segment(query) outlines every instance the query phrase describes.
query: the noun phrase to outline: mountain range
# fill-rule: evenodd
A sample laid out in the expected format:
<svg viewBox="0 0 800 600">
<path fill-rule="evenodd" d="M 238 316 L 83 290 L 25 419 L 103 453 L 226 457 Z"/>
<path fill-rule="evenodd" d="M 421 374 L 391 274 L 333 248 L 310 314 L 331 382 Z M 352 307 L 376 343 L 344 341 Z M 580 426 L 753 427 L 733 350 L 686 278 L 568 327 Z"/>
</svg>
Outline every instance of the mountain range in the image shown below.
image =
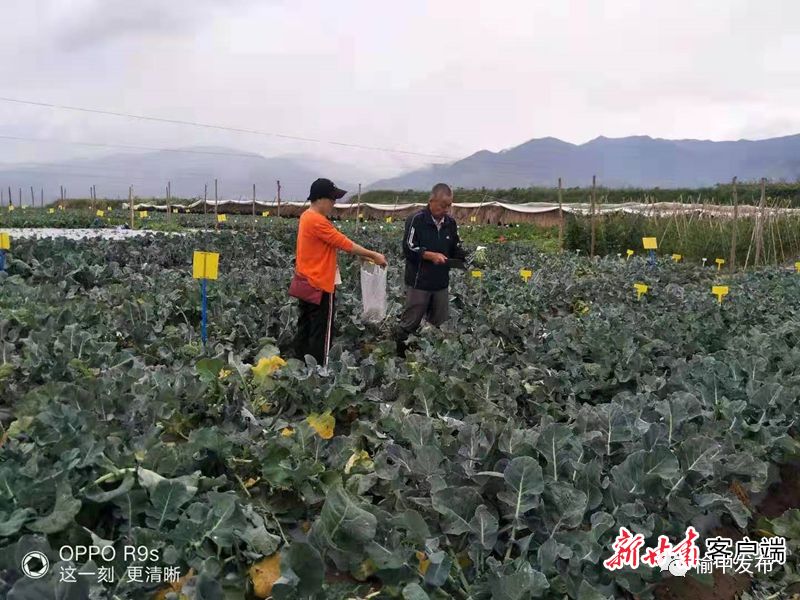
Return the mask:
<svg viewBox="0 0 800 600">
<path fill-rule="evenodd" d="M 666 140 L 642 136 L 618 138 L 599 137 L 583 144 L 573 144 L 551 137 L 532 140 L 501 152 L 482 150 L 456 162 L 428 166 L 365 185 L 364 190 L 427 190 L 440 180 L 455 187 L 496 189 L 537 186 L 554 187 L 560 176 L 565 187 L 590 187 L 593 175 L 597 175 L 599 185 L 609 187 L 670 188 L 712 186 L 737 176 L 741 182 L 765 177 L 774 181 L 800 179 L 800 134 L 755 141 Z M 126 199 L 131 184 L 137 198 L 163 197 L 169 180 L 173 198 L 201 198 L 207 184 L 209 200 L 214 197 L 214 178 L 219 181 L 219 198 L 250 199 L 254 183 L 259 199 L 275 199 L 277 179 L 281 181 L 283 200 L 305 200 L 310 183 L 319 176 L 329 177 L 353 196 L 359 180 L 366 182 L 370 171 L 357 162 L 298 155 L 270 157 L 218 147 L 194 147 L 138 153 L 122 153 L 93 158 L 71 159 L 50 163 L 0 163 L 0 186 L 6 204 L 9 186 L 16 203 L 20 188 L 24 202 L 29 204 L 31 186 L 38 204 L 41 188 L 47 202 L 58 197 L 60 185 L 66 186 L 68 198 L 88 197 L 90 186 L 95 185 L 98 197 Z"/>
<path fill-rule="evenodd" d="M 565 186 L 590 187 L 593 175 L 597 176 L 599 185 L 610 187 L 680 188 L 708 186 L 730 181 L 734 175 L 743 181 L 763 178 L 794 181 L 800 178 L 800 134 L 755 141 L 670 140 L 639 136 L 616 138 L 599 137 L 583 144 L 577 145 L 550 137 L 531 140 L 515 147 L 499 152 L 483 150 L 451 164 L 436 165 L 372 183 L 369 189 L 406 190 L 426 190 L 441 181 L 457 187 L 497 189 L 538 186 L 555 187 L 560 176 Z"/>
<path fill-rule="evenodd" d="M 57 199 L 61 185 L 66 186 L 68 198 L 85 198 L 89 196 L 89 188 L 95 184 L 98 198 L 127 199 L 129 185 L 133 186 L 134 196 L 141 198 L 164 198 L 168 181 L 174 198 L 202 198 L 207 184 L 209 200 L 214 198 L 214 179 L 218 179 L 218 194 L 220 199 L 251 199 L 255 183 L 257 198 L 271 200 L 276 197 L 278 179 L 281 183 L 281 198 L 287 200 L 304 200 L 307 196 L 310 183 L 319 176 L 337 177 L 326 173 L 350 172 L 339 164 L 315 157 L 291 156 L 265 157 L 255 153 L 242 152 L 223 147 L 193 147 L 142 153 L 122 153 L 93 158 L 73 159 L 48 164 L 0 164 L 0 188 L 7 197 L 9 185 L 16 204 L 20 188 L 24 204 L 30 203 L 30 188 L 33 187 L 37 205 L 43 189 L 46 201 Z M 358 186 L 351 181 L 334 179 L 337 185 L 353 192 Z"/>
</svg>

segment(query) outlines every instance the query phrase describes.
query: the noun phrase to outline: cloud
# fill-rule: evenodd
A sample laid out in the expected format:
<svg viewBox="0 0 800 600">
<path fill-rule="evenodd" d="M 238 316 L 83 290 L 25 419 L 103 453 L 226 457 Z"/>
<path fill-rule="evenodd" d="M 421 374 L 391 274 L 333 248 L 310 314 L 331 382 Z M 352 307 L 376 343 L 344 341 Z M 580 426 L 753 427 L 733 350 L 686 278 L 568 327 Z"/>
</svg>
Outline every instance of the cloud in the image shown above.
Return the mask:
<svg viewBox="0 0 800 600">
<path fill-rule="evenodd" d="M 61 24 L 56 35 L 57 48 L 63 51 L 82 51 L 120 39 L 153 34 L 159 36 L 180 36 L 226 12 L 232 14 L 246 9 L 251 0 L 90 0 L 72 0 L 67 8 L 64 2 L 51 2 L 53 14 L 59 15 Z"/>
</svg>

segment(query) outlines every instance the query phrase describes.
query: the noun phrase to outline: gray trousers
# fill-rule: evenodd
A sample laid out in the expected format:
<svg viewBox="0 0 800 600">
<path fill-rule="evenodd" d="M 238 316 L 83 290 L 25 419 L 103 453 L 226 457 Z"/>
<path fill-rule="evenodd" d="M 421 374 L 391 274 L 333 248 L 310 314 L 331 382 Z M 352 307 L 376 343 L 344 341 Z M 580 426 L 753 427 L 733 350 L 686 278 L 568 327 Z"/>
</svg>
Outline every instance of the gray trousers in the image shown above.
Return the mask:
<svg viewBox="0 0 800 600">
<path fill-rule="evenodd" d="M 447 288 L 433 292 L 416 289 L 406 286 L 406 303 L 400 318 L 398 329 L 398 336 L 402 341 L 410 334 L 417 330 L 423 318 L 427 318 L 428 322 L 437 327 L 449 318 L 449 292 Z"/>
</svg>

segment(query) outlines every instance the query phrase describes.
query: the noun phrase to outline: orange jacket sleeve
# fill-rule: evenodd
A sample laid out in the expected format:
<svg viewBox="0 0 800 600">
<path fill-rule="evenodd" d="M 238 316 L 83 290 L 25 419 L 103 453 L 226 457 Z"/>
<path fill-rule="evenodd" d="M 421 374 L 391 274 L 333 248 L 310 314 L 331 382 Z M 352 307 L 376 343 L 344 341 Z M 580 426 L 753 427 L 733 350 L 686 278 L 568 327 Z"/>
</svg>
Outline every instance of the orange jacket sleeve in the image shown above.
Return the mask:
<svg viewBox="0 0 800 600">
<path fill-rule="evenodd" d="M 346 236 L 334 227 L 332 223 L 326 219 L 321 219 L 314 222 L 313 231 L 315 236 L 323 241 L 327 244 L 343 251 L 350 252 L 353 247 L 353 242 Z"/>
</svg>

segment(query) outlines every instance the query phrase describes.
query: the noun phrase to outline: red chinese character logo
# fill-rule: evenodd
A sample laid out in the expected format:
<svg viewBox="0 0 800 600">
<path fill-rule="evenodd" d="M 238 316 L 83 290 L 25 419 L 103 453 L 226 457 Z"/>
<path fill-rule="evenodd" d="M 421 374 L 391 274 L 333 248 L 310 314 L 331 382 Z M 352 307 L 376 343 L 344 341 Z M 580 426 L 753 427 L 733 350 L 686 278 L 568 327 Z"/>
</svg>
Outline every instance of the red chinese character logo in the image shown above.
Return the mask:
<svg viewBox="0 0 800 600">
<path fill-rule="evenodd" d="M 672 546 L 667 536 L 662 535 L 658 537 L 659 542 L 657 548 L 648 548 L 645 552 L 642 558 L 642 562 L 652 567 L 660 566 L 663 558 L 672 553 Z"/>
<path fill-rule="evenodd" d="M 621 569 L 625 566 L 629 566 L 633 569 L 638 568 L 639 564 L 640 550 L 644 543 L 644 538 L 643 534 L 638 534 L 634 536 L 627 528 L 621 527 L 618 535 L 611 548 L 615 551 L 613 556 L 603 562 L 603 565 L 609 570 Z"/>
<path fill-rule="evenodd" d="M 686 529 L 685 538 L 673 548 L 672 552 L 681 559 L 685 566 L 689 568 L 694 568 L 698 565 L 699 557 L 699 549 L 695 543 L 699 536 L 698 532 L 691 526 Z"/>
</svg>

